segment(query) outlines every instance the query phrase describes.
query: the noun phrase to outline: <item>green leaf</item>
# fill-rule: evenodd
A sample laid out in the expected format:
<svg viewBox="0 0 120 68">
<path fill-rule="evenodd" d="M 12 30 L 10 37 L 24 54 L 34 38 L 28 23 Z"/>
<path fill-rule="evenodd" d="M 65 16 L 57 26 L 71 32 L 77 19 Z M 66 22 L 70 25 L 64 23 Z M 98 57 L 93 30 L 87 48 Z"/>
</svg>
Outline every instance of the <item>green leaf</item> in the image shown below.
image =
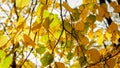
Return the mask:
<svg viewBox="0 0 120 68">
<path fill-rule="evenodd" d="M 44 18 L 45 18 L 49 17 L 50 13 L 46 10 L 44 10 L 43 17 Z"/>
<path fill-rule="evenodd" d="M 92 14 L 90 14 L 87 18 L 88 22 L 91 21 L 93 24 L 96 20 L 96 16 Z"/>
<path fill-rule="evenodd" d="M 80 63 L 81 61 L 81 66 L 84 66 L 86 63 L 86 58 L 83 56 L 82 55 L 79 59 Z"/>
<path fill-rule="evenodd" d="M 40 60 L 43 66 L 46 66 L 52 63 L 54 58 L 53 55 L 48 52 L 46 53 L 45 54 Z"/>
<path fill-rule="evenodd" d="M 43 25 L 47 30 L 50 26 L 50 25 L 52 22 L 54 18 L 52 18 L 51 16 L 46 18 L 44 23 Z"/>
<path fill-rule="evenodd" d="M 69 52 L 67 56 L 67 59 L 70 60 L 73 58 L 74 54 L 70 52 Z"/>
<path fill-rule="evenodd" d="M 9 56 L 5 58 L 1 61 L 0 66 L 0 68 L 9 68 L 9 67 L 12 62 L 12 56 Z"/>
<path fill-rule="evenodd" d="M 70 47 L 72 44 L 72 42 L 70 41 L 66 41 L 66 48 L 70 48 Z"/>
<path fill-rule="evenodd" d="M 45 52 L 46 48 L 45 49 L 44 45 L 39 45 L 39 48 L 36 49 L 36 52 L 40 54 L 43 54 Z"/>
<path fill-rule="evenodd" d="M 72 21 L 76 21 L 79 20 L 80 15 L 79 17 L 80 14 L 78 9 L 76 8 L 75 8 L 73 13 L 71 15 L 72 18 L 71 19 Z"/>
<path fill-rule="evenodd" d="M 54 19 L 50 25 L 50 28 L 54 29 L 58 27 L 60 24 L 60 20 L 58 19 L 58 15 L 56 14 L 54 14 Z"/>
<path fill-rule="evenodd" d="M 84 33 L 86 33 L 88 31 L 89 27 L 89 23 L 87 22 L 85 22 L 84 25 Z"/>
<path fill-rule="evenodd" d="M 65 29 L 69 31 L 70 33 L 72 28 L 71 25 L 68 21 L 67 21 L 65 19 L 64 24 Z"/>
<path fill-rule="evenodd" d="M 57 40 L 60 36 L 61 32 L 61 30 L 57 30 L 54 35 L 55 35 L 55 37 Z"/>
<path fill-rule="evenodd" d="M 4 51 L 0 50 L 0 58 L 2 61 L 5 57 L 6 53 Z"/>
</svg>

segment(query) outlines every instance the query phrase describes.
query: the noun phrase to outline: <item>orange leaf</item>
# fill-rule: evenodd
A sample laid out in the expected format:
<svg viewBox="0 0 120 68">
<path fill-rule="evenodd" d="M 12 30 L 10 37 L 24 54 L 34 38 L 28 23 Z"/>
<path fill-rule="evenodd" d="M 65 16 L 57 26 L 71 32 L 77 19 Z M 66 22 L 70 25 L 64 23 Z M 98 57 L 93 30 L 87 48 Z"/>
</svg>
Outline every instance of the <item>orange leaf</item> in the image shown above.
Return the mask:
<svg viewBox="0 0 120 68">
<path fill-rule="evenodd" d="M 105 12 L 103 8 L 99 6 L 98 7 L 98 12 L 99 16 L 103 17 L 105 14 Z"/>
<path fill-rule="evenodd" d="M 64 64 L 59 62 L 55 62 L 56 67 L 59 68 L 65 68 L 65 65 Z"/>
<path fill-rule="evenodd" d="M 116 25 L 113 21 L 109 27 L 108 26 L 108 31 L 109 33 L 113 33 L 114 31 L 118 30 L 118 28 L 117 23 Z"/>
<path fill-rule="evenodd" d="M 36 23 L 34 24 L 33 25 L 33 26 L 31 30 L 35 33 L 35 32 L 39 31 L 41 27 L 41 23 Z"/>
<path fill-rule="evenodd" d="M 78 22 L 75 26 L 75 30 L 78 31 L 82 31 L 84 28 L 84 23 L 82 22 Z"/>
<path fill-rule="evenodd" d="M 81 40 L 79 40 L 82 46 L 83 45 L 87 45 L 89 43 L 89 39 L 87 37 L 80 35 L 79 38 Z"/>
<path fill-rule="evenodd" d="M 106 64 L 108 68 L 114 68 L 115 64 L 115 59 L 113 58 L 109 59 L 108 59 L 106 63 L 108 64 Z"/>
<path fill-rule="evenodd" d="M 72 12 L 73 14 L 74 10 L 65 2 L 62 3 L 64 4 L 62 4 L 64 8 L 70 12 Z"/>
<path fill-rule="evenodd" d="M 92 30 L 90 30 L 89 34 L 88 32 L 88 37 L 92 39 L 94 39 L 94 34 Z"/>
<path fill-rule="evenodd" d="M 100 60 L 100 54 L 98 50 L 96 49 L 91 49 L 86 52 L 86 53 L 88 57 L 89 59 L 90 57 L 90 63 L 92 60 L 92 63 L 95 63 Z"/>
<path fill-rule="evenodd" d="M 23 44 L 25 45 L 29 45 L 34 47 L 36 44 L 35 43 L 28 35 L 24 34 L 23 37 Z"/>
<path fill-rule="evenodd" d="M 80 13 L 80 17 L 84 20 L 83 21 L 86 19 L 89 12 L 89 8 L 87 7 L 85 7 L 81 14 Z"/>
<path fill-rule="evenodd" d="M 110 15 L 107 11 L 105 14 L 105 17 L 109 18 L 110 16 Z"/>
<path fill-rule="evenodd" d="M 114 8 L 117 6 L 117 2 L 114 1 L 109 4 Z"/>
<path fill-rule="evenodd" d="M 52 4 L 52 0 L 41 0 L 42 4 L 48 4 L 48 5 Z"/>
<path fill-rule="evenodd" d="M 120 5 L 118 5 L 114 8 L 114 12 L 119 13 L 120 11 Z"/>
</svg>

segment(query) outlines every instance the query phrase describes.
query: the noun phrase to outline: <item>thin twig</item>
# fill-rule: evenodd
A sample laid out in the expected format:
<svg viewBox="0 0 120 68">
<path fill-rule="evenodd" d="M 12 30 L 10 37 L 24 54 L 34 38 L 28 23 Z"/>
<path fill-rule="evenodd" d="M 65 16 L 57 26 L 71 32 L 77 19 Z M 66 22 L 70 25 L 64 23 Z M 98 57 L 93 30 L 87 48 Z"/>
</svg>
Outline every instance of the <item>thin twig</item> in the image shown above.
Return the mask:
<svg viewBox="0 0 120 68">
<path fill-rule="evenodd" d="M 62 0 L 60 0 L 60 14 L 62 22 L 62 30 L 58 40 L 57 41 L 54 47 L 53 46 L 52 55 L 54 52 L 54 50 L 59 42 L 64 30 L 63 27 L 64 29 L 64 22 L 63 17 L 62 13 L 63 15 L 62 10 Z"/>
</svg>

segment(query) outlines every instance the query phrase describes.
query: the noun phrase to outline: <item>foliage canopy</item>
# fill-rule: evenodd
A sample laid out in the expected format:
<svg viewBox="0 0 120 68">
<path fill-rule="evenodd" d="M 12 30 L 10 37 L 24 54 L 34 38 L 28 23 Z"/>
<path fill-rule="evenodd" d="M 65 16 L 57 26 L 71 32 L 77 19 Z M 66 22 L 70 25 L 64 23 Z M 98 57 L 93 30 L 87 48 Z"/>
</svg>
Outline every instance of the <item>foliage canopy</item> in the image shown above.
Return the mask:
<svg viewBox="0 0 120 68">
<path fill-rule="evenodd" d="M 109 0 L 81 0 L 84 2 L 80 5 L 75 7 L 76 8 L 71 8 L 67 0 L 0 0 L 0 54 L 0 68 L 34 68 L 38 67 L 67 68 L 119 68 L 120 66 L 120 28 L 119 30 L 120 22 L 120 0 L 113 1 Z M 29 58 L 31 54 L 34 55 L 34 59 L 40 60 L 39 61 L 41 65 L 37 65 L 37 63 L 35 64 L 32 60 L 27 58 Z"/>
</svg>

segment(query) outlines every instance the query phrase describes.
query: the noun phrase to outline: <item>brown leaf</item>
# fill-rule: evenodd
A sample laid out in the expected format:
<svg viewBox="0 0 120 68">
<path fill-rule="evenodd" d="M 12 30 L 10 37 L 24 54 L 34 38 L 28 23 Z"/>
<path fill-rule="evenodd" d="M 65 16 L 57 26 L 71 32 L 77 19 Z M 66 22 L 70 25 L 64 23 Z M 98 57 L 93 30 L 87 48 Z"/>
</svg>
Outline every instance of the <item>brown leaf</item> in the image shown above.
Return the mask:
<svg viewBox="0 0 120 68">
<path fill-rule="evenodd" d="M 65 65 L 63 63 L 59 62 L 55 62 L 55 66 L 56 64 L 55 68 L 65 68 Z"/>
<path fill-rule="evenodd" d="M 117 2 L 114 1 L 109 4 L 114 8 L 117 6 Z"/>
<path fill-rule="evenodd" d="M 98 15 L 96 15 L 96 20 L 100 21 L 101 23 L 103 19 L 104 18 Z"/>
</svg>

